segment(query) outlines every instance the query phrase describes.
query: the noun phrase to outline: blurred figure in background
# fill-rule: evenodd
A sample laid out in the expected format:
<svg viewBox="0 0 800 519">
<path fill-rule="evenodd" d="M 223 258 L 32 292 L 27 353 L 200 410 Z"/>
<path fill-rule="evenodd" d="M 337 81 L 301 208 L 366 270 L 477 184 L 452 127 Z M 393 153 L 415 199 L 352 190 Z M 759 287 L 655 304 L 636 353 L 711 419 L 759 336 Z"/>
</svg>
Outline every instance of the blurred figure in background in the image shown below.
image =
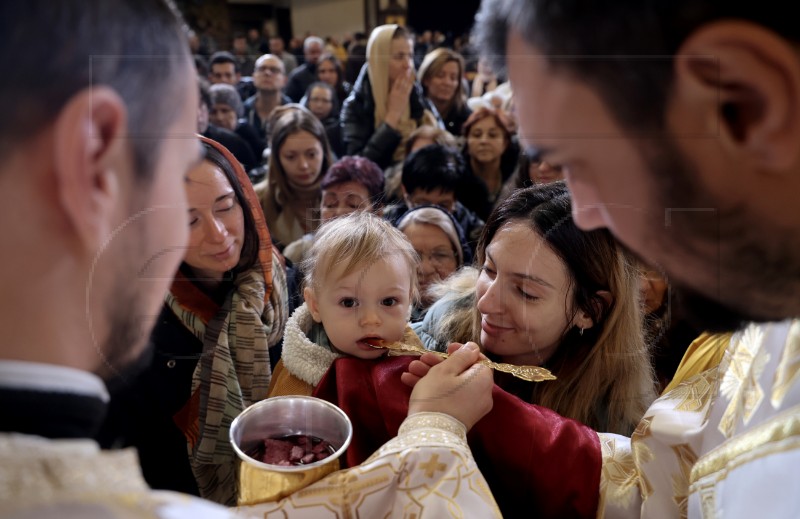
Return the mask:
<svg viewBox="0 0 800 519">
<path fill-rule="evenodd" d="M 265 147 L 255 128 L 250 125 L 244 117 L 244 106 L 238 93 L 231 85 L 219 83 L 211 86 L 209 90 L 211 102 L 211 108 L 209 114 L 209 123 L 234 132 L 250 146 L 256 166 L 246 167 L 247 171 L 261 164 L 263 152 Z"/>
</svg>

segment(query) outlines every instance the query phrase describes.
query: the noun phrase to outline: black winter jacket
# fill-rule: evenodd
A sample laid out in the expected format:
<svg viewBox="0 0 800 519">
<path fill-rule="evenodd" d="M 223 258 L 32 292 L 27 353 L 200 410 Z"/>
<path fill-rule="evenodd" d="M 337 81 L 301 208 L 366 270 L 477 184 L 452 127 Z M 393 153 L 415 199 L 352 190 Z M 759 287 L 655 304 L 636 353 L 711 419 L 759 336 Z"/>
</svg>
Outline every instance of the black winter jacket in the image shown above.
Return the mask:
<svg viewBox="0 0 800 519">
<path fill-rule="evenodd" d="M 384 169 L 391 165 L 395 150 L 402 140 L 402 134 L 384 122 L 376 129 L 374 123 L 375 102 L 372 94 L 367 65 L 364 65 L 350 94 L 344 103 L 341 113 L 342 135 L 347 155 L 361 155 L 371 160 Z M 409 97 L 411 118 L 421 124 L 426 108 L 436 117 L 439 126 L 443 127 L 437 111 L 423 96 L 421 86 L 416 83 Z"/>
</svg>

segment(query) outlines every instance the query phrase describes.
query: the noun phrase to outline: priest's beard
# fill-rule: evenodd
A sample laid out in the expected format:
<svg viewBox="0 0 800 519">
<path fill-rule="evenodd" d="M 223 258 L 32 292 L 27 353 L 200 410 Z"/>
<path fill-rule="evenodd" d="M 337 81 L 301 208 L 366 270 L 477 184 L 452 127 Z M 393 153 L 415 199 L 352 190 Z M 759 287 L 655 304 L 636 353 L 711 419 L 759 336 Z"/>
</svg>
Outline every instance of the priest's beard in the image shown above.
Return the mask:
<svg viewBox="0 0 800 519">
<path fill-rule="evenodd" d="M 655 259 L 672 257 L 671 265 L 662 265 L 669 276 L 670 268 L 680 264 L 680 258 L 701 258 L 690 283 L 671 282 L 682 314 L 693 325 L 711 332 L 735 331 L 747 322 L 777 320 L 792 316 L 796 303 L 795 289 L 800 283 L 800 264 L 796 241 L 788 231 L 783 236 L 776 230 L 748 215 L 746 208 L 720 203 L 711 197 L 697 179 L 702 178 L 695 164 L 685 157 L 672 140 L 663 141 L 644 152 L 654 183 L 656 196 L 661 198 L 659 206 L 669 208 L 715 208 L 714 216 L 707 218 L 690 211 L 675 211 L 672 215 L 673 230 L 662 229 L 661 235 L 655 242 Z M 717 256 L 708 252 L 713 248 L 717 248 Z M 653 224 L 653 232 L 659 232 Z M 716 293 L 710 298 L 707 293 Z"/>
<path fill-rule="evenodd" d="M 144 308 L 143 296 L 134 289 L 135 284 L 128 280 L 120 280 L 115 295 L 114 303 L 110 306 L 108 316 L 110 333 L 102 348 L 104 359 L 100 375 L 105 381 L 110 391 L 131 384 L 135 378 L 151 364 L 153 356 L 153 347 L 150 341 L 150 336 L 155 318 L 137 313 L 138 309 Z"/>
</svg>

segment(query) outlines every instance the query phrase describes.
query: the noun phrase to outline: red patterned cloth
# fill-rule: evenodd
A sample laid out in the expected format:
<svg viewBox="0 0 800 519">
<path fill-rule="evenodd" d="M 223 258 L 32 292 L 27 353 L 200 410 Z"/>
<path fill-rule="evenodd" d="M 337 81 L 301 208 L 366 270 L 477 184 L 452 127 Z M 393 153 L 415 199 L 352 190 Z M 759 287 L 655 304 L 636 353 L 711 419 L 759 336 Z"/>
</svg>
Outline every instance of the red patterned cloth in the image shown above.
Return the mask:
<svg viewBox="0 0 800 519">
<path fill-rule="evenodd" d="M 473 427 L 467 438 L 477 463 L 505 517 L 523 516 L 544 518 L 595 517 L 598 505 L 601 467 L 601 452 L 598 436 L 593 430 L 577 422 L 561 417 L 551 410 L 527 403 L 495 386 L 493 391 L 494 405 L 492 411 Z M 354 425 L 353 439 L 344 460 L 350 467 L 362 463 L 380 446 L 394 436 L 407 413 L 411 390 L 401 382 L 400 376 L 415 357 L 402 356 L 377 362 L 348 357 L 338 358 L 315 390 L 314 395 L 336 404 L 346 412 Z"/>
</svg>

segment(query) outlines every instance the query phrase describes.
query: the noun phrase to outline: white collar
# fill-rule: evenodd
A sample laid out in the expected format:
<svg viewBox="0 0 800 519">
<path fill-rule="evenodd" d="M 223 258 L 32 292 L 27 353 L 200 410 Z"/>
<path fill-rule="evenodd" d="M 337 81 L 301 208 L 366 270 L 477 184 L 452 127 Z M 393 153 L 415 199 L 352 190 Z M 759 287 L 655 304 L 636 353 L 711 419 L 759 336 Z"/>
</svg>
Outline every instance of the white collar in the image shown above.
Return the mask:
<svg viewBox="0 0 800 519">
<path fill-rule="evenodd" d="M 86 371 L 59 365 L 30 362 L 6 360 L 0 360 L 0 387 L 26 390 L 68 393 L 96 397 L 105 402 L 109 402 L 109 395 L 105 385 L 101 378 L 96 375 Z"/>
</svg>

